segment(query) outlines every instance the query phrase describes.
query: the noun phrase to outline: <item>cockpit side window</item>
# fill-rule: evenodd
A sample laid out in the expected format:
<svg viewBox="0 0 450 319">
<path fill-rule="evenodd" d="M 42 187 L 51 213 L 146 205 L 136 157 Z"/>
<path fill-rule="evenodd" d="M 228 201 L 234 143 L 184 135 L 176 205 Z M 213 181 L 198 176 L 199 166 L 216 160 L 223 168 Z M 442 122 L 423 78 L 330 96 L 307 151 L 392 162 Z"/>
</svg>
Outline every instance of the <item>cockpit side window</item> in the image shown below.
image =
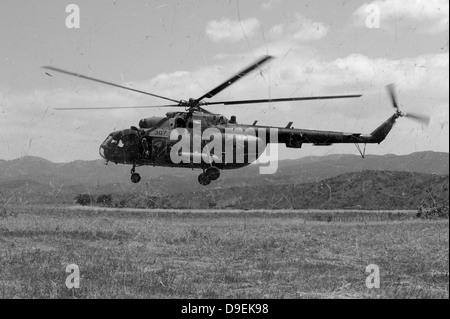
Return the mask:
<svg viewBox="0 0 450 319">
<path fill-rule="evenodd" d="M 184 119 L 180 117 L 176 120 L 176 127 L 179 128 L 186 128 L 186 123 L 185 119 Z"/>
<path fill-rule="evenodd" d="M 137 134 L 133 132 L 134 133 L 131 133 L 124 135 L 122 139 L 124 143 L 131 142 L 132 142 L 137 138 Z"/>
</svg>

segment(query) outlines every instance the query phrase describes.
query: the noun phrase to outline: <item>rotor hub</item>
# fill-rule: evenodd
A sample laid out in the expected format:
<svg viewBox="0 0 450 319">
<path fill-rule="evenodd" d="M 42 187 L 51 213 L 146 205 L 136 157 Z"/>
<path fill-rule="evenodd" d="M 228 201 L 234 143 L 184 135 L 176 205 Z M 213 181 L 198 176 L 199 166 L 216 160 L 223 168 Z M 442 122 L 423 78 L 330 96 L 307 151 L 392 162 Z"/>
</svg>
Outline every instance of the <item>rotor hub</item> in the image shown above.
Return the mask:
<svg viewBox="0 0 450 319">
<path fill-rule="evenodd" d="M 404 113 L 398 109 L 397 108 L 396 114 L 398 118 L 400 117 L 404 117 L 405 115 L 405 113 Z"/>
</svg>

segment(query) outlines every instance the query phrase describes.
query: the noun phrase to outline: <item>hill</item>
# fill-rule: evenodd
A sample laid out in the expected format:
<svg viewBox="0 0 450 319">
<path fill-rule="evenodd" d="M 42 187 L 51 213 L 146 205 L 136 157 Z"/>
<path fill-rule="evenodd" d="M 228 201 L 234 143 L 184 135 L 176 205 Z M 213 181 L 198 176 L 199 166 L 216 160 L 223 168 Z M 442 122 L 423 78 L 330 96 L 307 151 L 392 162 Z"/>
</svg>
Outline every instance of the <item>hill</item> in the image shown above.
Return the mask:
<svg viewBox="0 0 450 319">
<path fill-rule="evenodd" d="M 55 163 L 36 157 L 25 157 L 10 161 L 0 161 L 0 185 L 6 191 L 10 182 L 24 180 L 41 183 L 43 188 L 53 192 L 54 187 L 58 189 L 60 193 L 69 188 L 74 188 L 89 192 L 95 189 L 103 192 L 124 191 L 161 193 L 169 195 L 191 191 L 201 191 L 202 187 L 197 182 L 198 173 L 187 169 L 175 169 L 156 167 L 141 167 L 137 170 L 142 176 L 142 181 L 140 185 L 133 185 L 130 181 L 130 166 L 112 164 L 106 165 L 103 160 L 87 161 L 76 161 L 69 163 Z M 321 157 L 306 157 L 301 159 L 280 161 L 277 173 L 273 175 L 259 175 L 259 165 L 252 165 L 239 170 L 223 171 L 220 180 L 210 185 L 209 188 L 219 189 L 233 187 L 281 184 L 293 184 L 315 182 L 349 172 L 357 172 L 367 170 L 382 170 L 413 172 L 442 175 L 449 175 L 449 153 L 418 152 L 403 156 L 391 155 L 369 155 L 364 159 L 355 155 L 332 155 Z"/>
<path fill-rule="evenodd" d="M 0 161 L 0 203 L 61 203 L 72 204 L 75 195 L 83 193 L 92 194 L 113 194 L 117 197 L 123 194 L 133 194 L 133 196 L 153 196 L 159 198 L 175 195 L 175 199 L 191 200 L 192 194 L 201 194 L 209 197 L 217 193 L 228 194 L 225 199 L 217 201 L 218 206 L 227 206 L 227 200 L 233 202 L 235 189 L 247 197 L 265 196 L 278 189 L 286 191 L 284 197 L 289 198 L 287 194 L 306 182 L 310 187 L 315 183 L 347 173 L 354 173 L 366 171 L 397 171 L 421 173 L 439 176 L 448 175 L 449 167 L 449 153 L 419 152 L 403 156 L 389 155 L 379 156 L 371 155 L 363 159 L 354 155 L 333 155 L 322 157 L 306 157 L 301 159 L 280 161 L 277 173 L 273 175 L 260 175 L 258 165 L 252 165 L 242 169 L 222 172 L 220 180 L 213 183 L 206 189 L 199 185 L 197 181 L 198 172 L 185 169 L 174 169 L 155 167 L 142 167 L 138 169 L 144 178 L 139 185 L 132 184 L 129 180 L 129 166 L 110 164 L 105 166 L 103 160 L 89 161 L 77 161 L 69 163 L 56 163 L 36 157 L 26 157 L 10 161 Z M 261 206 L 268 207 L 278 207 L 277 201 L 282 199 L 275 197 L 274 202 L 257 203 L 251 200 L 244 207 L 256 208 Z M 266 190 L 257 193 L 263 185 Z M 295 200 L 293 205 L 302 205 Z M 198 202 L 204 202 L 203 198 Z M 207 205 L 215 205 L 211 202 Z"/>
<path fill-rule="evenodd" d="M 131 193 L 116 195 L 116 206 L 151 208 L 209 209 L 221 209 L 225 208 L 236 209 L 356 209 L 379 210 L 406 209 L 416 209 L 423 203 L 430 203 L 434 200 L 438 203 L 448 206 L 449 186 L 449 176 L 407 172 L 379 171 L 362 171 L 364 172 L 348 173 L 313 183 L 235 187 L 217 189 L 206 189 L 199 191 L 167 196 L 155 196 L 151 194 L 145 194 Z"/>
</svg>

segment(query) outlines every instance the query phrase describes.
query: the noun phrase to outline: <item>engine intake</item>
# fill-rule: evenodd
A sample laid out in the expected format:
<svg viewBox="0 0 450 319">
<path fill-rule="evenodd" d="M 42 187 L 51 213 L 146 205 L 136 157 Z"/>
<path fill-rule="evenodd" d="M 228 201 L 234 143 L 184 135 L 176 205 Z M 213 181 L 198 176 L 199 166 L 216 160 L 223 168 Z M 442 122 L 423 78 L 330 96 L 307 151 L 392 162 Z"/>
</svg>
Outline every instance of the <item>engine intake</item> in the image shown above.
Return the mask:
<svg viewBox="0 0 450 319">
<path fill-rule="evenodd" d="M 145 118 L 140 120 L 139 123 L 139 127 L 142 129 L 147 129 L 159 126 L 166 118 L 164 117 L 153 117 L 149 118 Z"/>
</svg>

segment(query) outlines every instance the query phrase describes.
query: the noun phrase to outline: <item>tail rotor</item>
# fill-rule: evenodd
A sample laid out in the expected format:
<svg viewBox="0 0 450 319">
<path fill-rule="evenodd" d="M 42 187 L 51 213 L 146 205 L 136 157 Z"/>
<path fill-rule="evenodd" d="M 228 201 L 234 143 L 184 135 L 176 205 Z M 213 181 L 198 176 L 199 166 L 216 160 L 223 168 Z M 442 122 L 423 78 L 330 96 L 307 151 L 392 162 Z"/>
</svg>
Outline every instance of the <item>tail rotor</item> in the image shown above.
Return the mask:
<svg viewBox="0 0 450 319">
<path fill-rule="evenodd" d="M 390 84 L 386 86 L 393 106 L 396 110 L 396 114 L 400 117 L 403 117 L 408 118 L 417 122 L 425 126 L 428 126 L 430 121 L 430 117 L 428 115 L 417 113 L 408 112 L 410 113 L 404 113 L 400 110 L 394 84 Z"/>
</svg>

